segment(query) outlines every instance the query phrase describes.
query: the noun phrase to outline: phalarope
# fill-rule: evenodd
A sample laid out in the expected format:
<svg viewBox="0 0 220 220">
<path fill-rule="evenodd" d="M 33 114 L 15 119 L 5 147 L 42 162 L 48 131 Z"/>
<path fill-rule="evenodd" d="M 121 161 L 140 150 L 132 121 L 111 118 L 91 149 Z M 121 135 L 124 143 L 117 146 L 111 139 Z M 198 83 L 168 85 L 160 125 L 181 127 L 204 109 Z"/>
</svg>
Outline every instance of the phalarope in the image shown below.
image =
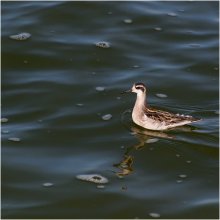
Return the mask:
<svg viewBox="0 0 220 220">
<path fill-rule="evenodd" d="M 132 92 L 137 93 L 137 96 L 135 104 L 132 113 L 132 118 L 135 123 L 140 126 L 147 129 L 152 130 L 164 130 L 175 127 L 184 125 L 201 120 L 202 119 L 197 119 L 191 116 L 187 115 L 174 114 L 169 112 L 164 111 L 151 108 L 146 104 L 146 86 L 142 83 L 135 83 L 131 89 L 123 92 L 122 93 Z"/>
</svg>

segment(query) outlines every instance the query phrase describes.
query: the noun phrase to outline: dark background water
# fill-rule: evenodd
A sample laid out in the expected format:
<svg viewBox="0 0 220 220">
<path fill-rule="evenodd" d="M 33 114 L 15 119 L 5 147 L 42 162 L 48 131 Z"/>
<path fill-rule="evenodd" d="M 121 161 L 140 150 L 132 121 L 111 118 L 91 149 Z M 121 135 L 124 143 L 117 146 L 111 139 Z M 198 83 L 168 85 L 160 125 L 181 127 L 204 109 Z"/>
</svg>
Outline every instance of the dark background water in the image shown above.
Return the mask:
<svg viewBox="0 0 220 220">
<path fill-rule="evenodd" d="M 2 14 L 2 49 L 1 102 L 2 118 L 7 118 L 8 122 L 2 123 L 1 131 L 2 175 L 2 218 L 152 218 L 151 213 L 157 213 L 162 218 L 218 218 L 219 154 L 218 147 L 219 135 L 219 107 L 218 102 L 219 82 L 218 31 L 219 23 L 219 3 L 214 1 L 200 2 L 191 1 L 185 2 L 28 2 L 9 2 L 1 2 Z M 146 83 L 148 87 L 148 103 L 168 111 L 192 115 L 204 119 L 191 127 L 185 127 L 185 130 L 151 133 L 140 129 L 131 123 L 131 114 L 125 111 L 133 107 L 135 96 L 131 95 L 121 97 L 120 92 L 131 87 L 137 80 Z M 97 173 L 105 176 L 110 180 L 104 189 L 98 189 L 95 184 L 76 180 L 75 175 Z M 22 32 L 31 33 L 31 38 L 25 41 L 12 40 L 8 36 Z M 122 178 L 118 177 L 119 172 L 127 171 L 118 165 L 126 158 L 134 161 L 127 166 L 128 174 Z M 105 41 L 110 42 L 110 49 L 96 48 L 95 43 Z M 105 122 L 101 117 L 106 114 L 112 114 L 113 118 Z M 152 136 L 159 139 L 154 143 L 144 143 Z M 156 96 L 157 93 L 165 93 L 168 97 L 163 99 Z M 97 86 L 105 87 L 105 91 L 96 91 Z M 53 183 L 52 187 L 44 187 L 43 183 Z M 8 140 L 13 137 L 20 138 L 18 142 Z M 142 147 L 136 147 L 142 142 Z"/>
</svg>

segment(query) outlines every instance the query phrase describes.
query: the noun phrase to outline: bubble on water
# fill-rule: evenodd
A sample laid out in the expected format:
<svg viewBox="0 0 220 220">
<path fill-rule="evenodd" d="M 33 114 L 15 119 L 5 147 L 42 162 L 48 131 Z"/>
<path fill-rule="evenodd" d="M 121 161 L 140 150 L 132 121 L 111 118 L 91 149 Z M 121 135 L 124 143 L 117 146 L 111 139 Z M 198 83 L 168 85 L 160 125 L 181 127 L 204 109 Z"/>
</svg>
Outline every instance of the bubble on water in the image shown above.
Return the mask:
<svg viewBox="0 0 220 220">
<path fill-rule="evenodd" d="M 122 149 L 123 149 L 126 147 L 124 146 L 119 147 Z"/>
<path fill-rule="evenodd" d="M 187 160 L 186 163 L 190 164 L 192 162 L 189 160 Z"/>
<path fill-rule="evenodd" d="M 182 180 L 176 180 L 177 183 L 182 183 L 184 181 Z"/>
<path fill-rule="evenodd" d="M 22 40 L 20 41 L 25 40 L 26 40 L 31 37 L 31 34 L 29 33 L 23 32 L 25 33 L 21 33 L 14 35 L 13 35 L 8 36 L 12 39 L 17 40 Z"/>
<path fill-rule="evenodd" d="M 1 123 L 5 123 L 9 121 L 8 120 L 7 118 L 1 118 Z"/>
<path fill-rule="evenodd" d="M 159 139 L 157 138 L 151 138 L 147 140 L 144 142 L 149 144 L 150 143 L 154 143 L 159 141 Z"/>
<path fill-rule="evenodd" d="M 166 15 L 170 16 L 175 17 L 178 15 L 176 13 L 172 12 L 171 12 Z"/>
<path fill-rule="evenodd" d="M 107 13 L 110 15 L 114 14 L 110 11 Z"/>
<path fill-rule="evenodd" d="M 113 117 L 112 116 L 111 114 L 105 114 L 107 115 L 103 115 L 102 118 L 104 120 L 109 120 Z"/>
<path fill-rule="evenodd" d="M 188 176 L 185 174 L 180 174 L 179 177 L 182 178 L 186 178 Z"/>
<path fill-rule="evenodd" d="M 96 187 L 99 189 L 104 189 L 106 187 L 103 185 L 97 185 Z"/>
<path fill-rule="evenodd" d="M 99 42 L 95 44 L 97 47 L 104 48 L 110 48 L 110 44 L 107 42 L 102 41 L 104 42 Z"/>
<path fill-rule="evenodd" d="M 91 182 L 98 184 L 104 184 L 109 182 L 109 180 L 105 177 L 101 175 L 97 174 L 83 174 L 81 175 L 77 175 L 76 178 L 80 180 Z"/>
<path fill-rule="evenodd" d="M 214 112 L 216 113 L 214 114 L 219 114 L 219 110 L 218 110 Z"/>
<path fill-rule="evenodd" d="M 158 213 L 149 213 L 150 216 L 154 218 L 159 218 L 160 216 L 160 214 Z"/>
<path fill-rule="evenodd" d="M 155 27 L 154 30 L 158 31 L 162 31 L 162 28 L 160 27 Z"/>
<path fill-rule="evenodd" d="M 129 24 L 131 24 L 133 22 L 132 19 L 124 19 L 124 23 Z"/>
<path fill-rule="evenodd" d="M 104 91 L 105 89 L 105 87 L 104 87 L 99 86 L 95 88 L 97 92 L 98 91 Z"/>
<path fill-rule="evenodd" d="M 50 187 L 54 186 L 54 184 L 50 182 L 47 182 L 42 184 L 44 187 Z"/>
<path fill-rule="evenodd" d="M 2 132 L 1 130 L 2 134 L 8 134 L 9 132 L 9 130 L 2 130 Z"/>
<path fill-rule="evenodd" d="M 176 157 L 180 157 L 182 155 L 176 154 Z"/>
<path fill-rule="evenodd" d="M 116 97 L 117 100 L 120 100 L 122 98 L 120 97 Z"/>
<path fill-rule="evenodd" d="M 169 97 L 165 94 L 161 93 L 157 93 L 156 96 L 160 98 L 166 98 Z"/>
<path fill-rule="evenodd" d="M 25 63 L 23 64 L 28 64 L 28 61 L 26 60 L 22 61 Z"/>
<path fill-rule="evenodd" d="M 22 141 L 21 140 L 21 139 L 16 137 L 15 137 L 8 138 L 9 141 L 18 142 Z"/>
</svg>

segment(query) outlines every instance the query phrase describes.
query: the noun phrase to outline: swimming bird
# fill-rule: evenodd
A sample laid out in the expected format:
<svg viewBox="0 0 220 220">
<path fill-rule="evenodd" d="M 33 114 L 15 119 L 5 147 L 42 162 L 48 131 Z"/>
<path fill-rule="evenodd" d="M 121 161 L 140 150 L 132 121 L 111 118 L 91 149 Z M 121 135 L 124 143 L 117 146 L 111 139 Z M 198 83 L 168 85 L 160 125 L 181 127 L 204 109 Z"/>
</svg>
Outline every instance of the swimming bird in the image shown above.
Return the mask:
<svg viewBox="0 0 220 220">
<path fill-rule="evenodd" d="M 147 97 L 147 89 L 144 83 L 135 83 L 130 90 L 127 90 L 121 93 L 125 93 L 132 92 L 137 94 L 137 96 L 136 100 L 132 113 L 132 118 L 135 123 L 140 126 L 146 129 L 153 130 L 164 130 L 184 125 L 192 123 L 201 120 L 188 115 L 178 114 L 176 114 L 156 109 L 149 107 L 146 101 Z"/>
</svg>

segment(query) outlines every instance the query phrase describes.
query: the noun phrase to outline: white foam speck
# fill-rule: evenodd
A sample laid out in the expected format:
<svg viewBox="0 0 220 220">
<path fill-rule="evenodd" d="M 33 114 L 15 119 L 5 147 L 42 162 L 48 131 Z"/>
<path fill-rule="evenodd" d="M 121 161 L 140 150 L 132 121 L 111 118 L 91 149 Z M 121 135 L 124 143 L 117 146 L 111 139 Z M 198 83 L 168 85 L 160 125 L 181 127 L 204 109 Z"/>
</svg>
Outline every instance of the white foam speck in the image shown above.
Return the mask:
<svg viewBox="0 0 220 220">
<path fill-rule="evenodd" d="M 41 184 L 45 187 L 50 187 L 54 185 L 53 183 L 48 182 Z"/>
<path fill-rule="evenodd" d="M 9 121 L 8 120 L 7 118 L 1 118 L 1 123 L 5 123 Z"/>
<path fill-rule="evenodd" d="M 158 93 L 155 95 L 160 98 L 167 98 L 168 96 L 166 94 Z"/>
<path fill-rule="evenodd" d="M 14 35 L 12 35 L 8 36 L 12 39 L 17 40 L 26 40 L 31 37 L 31 34 L 29 33 L 23 32 L 25 33 L 21 33 Z"/>
<path fill-rule="evenodd" d="M 133 22 L 132 19 L 124 19 L 124 23 L 129 24 L 131 24 Z"/>
<path fill-rule="evenodd" d="M 96 91 L 104 91 L 105 89 L 105 87 L 98 86 L 97 88 L 96 86 Z"/>
<path fill-rule="evenodd" d="M 182 178 L 186 178 L 188 176 L 185 174 L 180 174 L 179 177 Z"/>
<path fill-rule="evenodd" d="M 12 137 L 7 139 L 10 141 L 16 142 L 20 142 L 21 139 L 16 137 Z"/>
<path fill-rule="evenodd" d="M 84 104 L 80 103 L 75 104 L 80 107 L 84 106 Z"/>
<path fill-rule="evenodd" d="M 97 188 L 100 189 L 104 189 L 106 187 L 103 185 L 97 185 Z"/>
<path fill-rule="evenodd" d="M 158 31 L 162 31 L 162 28 L 160 27 L 155 27 L 154 30 Z"/>
<path fill-rule="evenodd" d="M 109 182 L 107 178 L 98 174 L 84 174 L 80 175 L 77 175 L 76 178 L 80 180 L 91 182 L 99 184 L 104 184 Z"/>
<path fill-rule="evenodd" d="M 166 15 L 170 16 L 175 17 L 178 15 L 176 13 L 172 12 L 171 12 Z"/>
<path fill-rule="evenodd" d="M 97 47 L 104 48 L 110 48 L 110 44 L 107 42 L 102 41 L 104 42 L 99 42 L 95 44 Z"/>
<path fill-rule="evenodd" d="M 113 117 L 112 116 L 111 114 L 105 114 L 107 115 L 103 115 L 102 118 L 104 120 L 109 120 Z"/>
<path fill-rule="evenodd" d="M 154 143 L 159 141 L 159 139 L 157 138 L 152 138 L 148 139 L 145 143 Z"/>
<path fill-rule="evenodd" d="M 160 214 L 158 213 L 149 213 L 150 216 L 154 218 L 159 218 L 160 216 Z"/>
</svg>

